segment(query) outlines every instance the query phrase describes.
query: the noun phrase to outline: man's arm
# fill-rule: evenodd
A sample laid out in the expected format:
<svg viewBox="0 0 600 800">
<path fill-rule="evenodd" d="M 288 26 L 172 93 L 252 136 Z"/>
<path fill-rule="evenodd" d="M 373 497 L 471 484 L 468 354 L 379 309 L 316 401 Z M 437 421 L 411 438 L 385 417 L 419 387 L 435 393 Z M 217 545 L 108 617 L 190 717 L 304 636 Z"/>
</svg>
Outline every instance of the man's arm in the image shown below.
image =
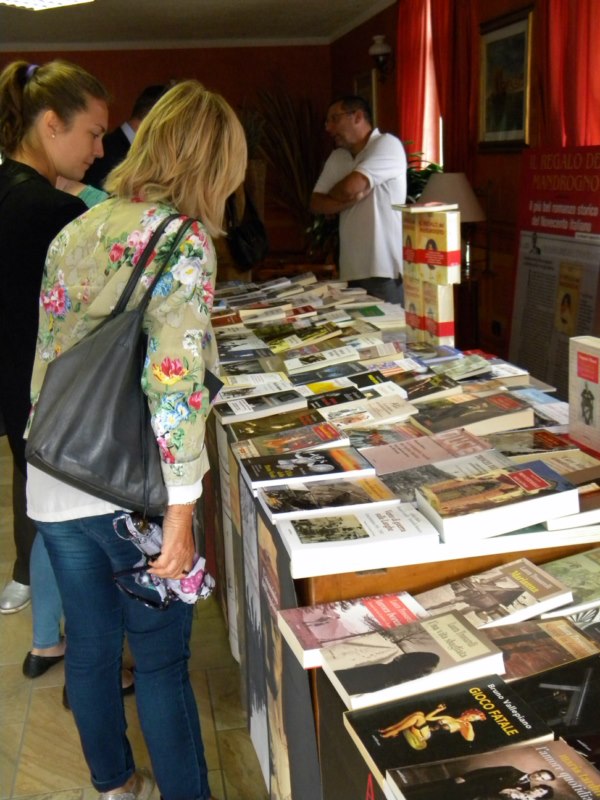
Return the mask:
<svg viewBox="0 0 600 800">
<path fill-rule="evenodd" d="M 354 205 L 365 197 L 370 192 L 370 186 L 368 178 L 359 172 L 353 171 L 332 187 L 328 193 L 313 192 L 311 198 L 310 209 L 313 213 L 330 215 L 338 213 Z"/>
</svg>

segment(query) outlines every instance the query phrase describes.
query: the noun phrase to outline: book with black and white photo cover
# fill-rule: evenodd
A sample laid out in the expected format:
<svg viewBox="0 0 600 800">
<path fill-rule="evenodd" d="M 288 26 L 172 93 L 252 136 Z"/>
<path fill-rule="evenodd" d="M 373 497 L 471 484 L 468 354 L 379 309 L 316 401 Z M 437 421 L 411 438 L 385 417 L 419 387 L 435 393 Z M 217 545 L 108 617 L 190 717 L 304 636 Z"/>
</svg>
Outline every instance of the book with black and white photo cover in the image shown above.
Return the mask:
<svg viewBox="0 0 600 800">
<path fill-rule="evenodd" d="M 362 479 L 327 481 L 323 481 L 312 484 L 300 484 L 293 487 L 278 487 L 257 490 L 257 498 L 271 521 L 276 522 L 280 520 L 299 519 L 328 516 L 369 510 L 376 511 L 398 505 L 401 501 L 376 477 Z"/>
<path fill-rule="evenodd" d="M 336 446 L 342 447 L 349 446 L 349 439 L 332 425 L 324 422 L 308 426 L 299 427 L 283 431 L 279 431 L 232 443 L 231 450 L 238 459 L 267 455 L 283 455 L 300 450 L 313 450 Z"/>
<path fill-rule="evenodd" d="M 356 427 L 367 427 L 380 426 L 403 421 L 417 413 L 417 408 L 399 395 L 389 395 L 391 396 L 354 401 L 329 408 L 325 407 L 320 409 L 323 418 L 341 429 Z"/>
<path fill-rule="evenodd" d="M 385 630 L 358 635 L 333 644 L 321 650 L 322 668 L 348 709 L 353 710 L 429 692 L 458 682 L 504 672 L 503 654 L 491 641 L 485 632 L 478 629 L 458 612 L 450 611 Z"/>
<path fill-rule="evenodd" d="M 513 686 L 508 684 L 499 675 L 489 675 L 478 679 L 463 681 L 447 687 L 360 710 L 344 712 L 344 723 L 350 735 L 380 786 L 384 787 L 386 771 L 394 769 L 404 769 L 434 762 L 452 762 L 461 757 L 497 751 L 512 759 L 514 752 L 524 745 L 552 741 L 554 737 L 551 727 L 519 695 Z"/>
<path fill-rule="evenodd" d="M 326 366 L 307 372 L 290 375 L 289 380 L 295 385 L 305 385 L 332 379 L 352 376 L 370 370 L 360 362 L 350 361 Z"/>
<path fill-rule="evenodd" d="M 542 617 L 547 618 L 561 616 L 566 616 L 600 606 L 600 546 L 583 552 L 570 555 L 547 562 L 542 566 L 546 571 L 562 582 L 572 590 L 572 601 L 553 611 L 549 610 Z"/>
<path fill-rule="evenodd" d="M 600 338 L 595 336 L 577 336 L 569 339 L 569 382 L 568 386 L 569 414 L 569 434 L 575 442 L 596 452 L 600 452 Z"/>
<path fill-rule="evenodd" d="M 471 455 L 490 450 L 488 443 L 482 438 L 476 436 L 461 428 L 456 428 L 441 433 L 390 444 L 362 449 L 362 453 L 375 467 L 379 476 L 389 473 L 463 456 Z"/>
<path fill-rule="evenodd" d="M 396 442 L 402 442 L 423 436 L 424 435 L 408 422 L 396 423 L 380 428 L 349 428 L 347 431 L 350 441 L 350 445 L 359 449 L 370 447 L 375 447 Z"/>
<path fill-rule="evenodd" d="M 357 350 L 350 346 L 343 346 L 324 350 L 314 353 L 298 356 L 284 360 L 284 367 L 289 375 L 309 372 L 322 367 L 326 367 L 335 364 L 359 360 L 359 354 Z"/>
<path fill-rule="evenodd" d="M 222 372 L 219 376 L 225 387 L 260 386 L 280 381 L 284 381 L 289 384 L 288 376 L 283 372 L 279 371 L 273 372 L 264 372 L 261 368 L 257 361 L 256 366 L 257 372 L 234 374 L 227 372 Z"/>
<path fill-rule="evenodd" d="M 277 611 L 279 629 L 304 669 L 321 667 L 321 648 L 336 642 L 359 634 L 390 628 L 428 616 L 426 613 L 408 592 L 401 592 L 343 600 Z"/>
<path fill-rule="evenodd" d="M 430 366 L 431 370 L 438 374 L 441 373 L 448 375 L 454 379 L 459 381 L 480 375 L 489 375 L 490 371 L 490 366 L 487 359 L 477 354 L 471 355 L 464 355 L 456 359 L 437 363 Z"/>
<path fill-rule="evenodd" d="M 301 409 L 296 411 L 289 411 L 270 415 L 256 419 L 229 423 L 228 428 L 238 441 L 245 439 L 249 439 L 270 434 L 322 423 L 323 419 L 318 410 Z"/>
<path fill-rule="evenodd" d="M 600 772 L 588 758 L 562 739 L 536 744 L 527 744 L 507 751 L 503 748 L 489 752 L 436 762 L 417 767 L 391 769 L 387 772 L 384 792 L 389 800 L 489 800 L 495 798 L 555 798 L 559 800 L 597 800 L 600 796 Z"/>
<path fill-rule="evenodd" d="M 454 580 L 416 595 L 416 599 L 432 614 L 456 609 L 478 628 L 489 628 L 526 620 L 538 616 L 543 612 L 570 603 L 572 596 L 572 590 L 542 567 L 525 558 L 519 558 L 508 563 L 499 565 L 479 573 Z"/>
<path fill-rule="evenodd" d="M 564 435 L 545 428 L 537 428 L 507 431 L 490 434 L 484 436 L 491 446 L 509 457 L 527 455 L 533 458 L 540 453 L 560 451 L 573 449 L 577 447 Z"/>
<path fill-rule="evenodd" d="M 299 392 L 291 388 L 284 391 L 271 394 L 234 399 L 221 403 L 215 407 L 215 412 L 221 424 L 229 424 L 235 422 L 259 418 L 287 411 L 294 411 L 307 408 L 307 399 Z"/>
<path fill-rule="evenodd" d="M 290 382 L 286 381 L 275 381 L 259 385 L 252 386 L 248 385 L 240 386 L 223 386 L 215 402 L 215 405 L 228 402 L 242 398 L 246 398 L 259 396 L 282 392 L 294 388 Z"/>
<path fill-rule="evenodd" d="M 418 411 L 411 422 L 427 434 L 437 433 L 459 427 L 464 428 L 477 435 L 484 436 L 490 433 L 534 426 L 534 412 L 530 406 L 507 391 L 503 391 L 492 395 L 482 396 L 459 394 L 439 400 L 419 404 Z"/>
<path fill-rule="evenodd" d="M 415 405 L 464 393 L 460 383 L 445 375 L 432 373 L 406 373 L 405 375 L 399 374 L 395 375 L 390 378 L 406 392 L 406 398 Z"/>
<path fill-rule="evenodd" d="M 353 447 L 344 447 L 309 451 L 299 451 L 278 455 L 243 458 L 240 463 L 241 468 L 253 490 L 264 487 L 289 486 L 339 478 L 348 479 L 362 477 L 370 477 L 376 474 L 375 468 Z"/>
<path fill-rule="evenodd" d="M 541 461 L 533 461 L 522 464 L 509 466 L 475 477 L 457 477 L 424 485 L 416 490 L 417 506 L 439 531 L 441 540 L 446 543 L 463 543 L 496 536 L 555 517 L 576 512 L 579 508 L 579 497 L 576 487 Z"/>
<path fill-rule="evenodd" d="M 540 674 L 556 668 L 600 653 L 600 643 L 595 642 L 583 632 L 568 618 L 534 619 L 487 629 L 488 637 L 502 650 L 505 666 L 504 679 L 509 682 Z"/>
<path fill-rule="evenodd" d="M 305 578 L 328 574 L 336 574 L 395 566 L 403 562 L 407 549 L 437 547 L 440 541 L 437 531 L 412 504 L 403 504 L 380 508 L 371 503 L 368 509 L 351 513 L 345 508 L 331 509 L 329 515 L 277 521 L 278 531 L 290 558 L 290 571 L 293 578 Z"/>
<path fill-rule="evenodd" d="M 413 358 L 419 359 L 428 365 L 457 359 L 463 357 L 462 352 L 455 347 L 444 344 L 437 344 L 429 342 L 413 341 L 407 341 L 404 346 L 406 355 Z"/>
</svg>

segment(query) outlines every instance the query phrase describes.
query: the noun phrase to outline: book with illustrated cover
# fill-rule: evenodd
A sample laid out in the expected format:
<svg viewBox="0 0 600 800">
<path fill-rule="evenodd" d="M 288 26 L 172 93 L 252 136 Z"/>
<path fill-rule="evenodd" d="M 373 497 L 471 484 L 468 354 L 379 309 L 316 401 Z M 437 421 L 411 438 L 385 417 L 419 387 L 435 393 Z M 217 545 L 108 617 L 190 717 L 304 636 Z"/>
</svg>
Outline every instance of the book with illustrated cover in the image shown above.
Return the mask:
<svg viewBox="0 0 600 800">
<path fill-rule="evenodd" d="M 268 340 L 268 345 L 274 354 L 279 354 L 304 345 L 318 343 L 341 335 L 341 331 L 337 326 L 332 323 L 325 323 L 322 325 L 309 325 L 305 327 L 298 327 L 295 332 L 280 338 L 273 338 Z"/>
<path fill-rule="evenodd" d="M 474 354 L 470 355 L 464 355 L 456 359 L 437 363 L 430 365 L 431 370 L 437 373 L 442 373 L 448 375 L 456 380 L 463 380 L 480 375 L 490 375 L 491 368 L 488 360 L 480 355 Z"/>
<path fill-rule="evenodd" d="M 417 225 L 416 260 L 421 266 L 421 277 L 422 281 L 443 285 L 460 283 L 461 277 L 461 243 L 460 210 L 439 210 L 420 213 L 417 217 Z"/>
<path fill-rule="evenodd" d="M 414 214 L 402 212 L 403 257 L 403 278 L 409 277 L 420 278 L 420 266 L 416 258 L 417 227 L 416 218 Z"/>
<path fill-rule="evenodd" d="M 385 342 L 381 341 L 375 344 L 365 345 L 354 343 L 350 344 L 357 349 L 357 358 L 364 361 L 380 358 L 395 358 L 404 353 L 404 349 L 401 343 L 397 341 Z"/>
<path fill-rule="evenodd" d="M 229 402 L 233 400 L 266 395 L 283 392 L 294 388 L 289 381 L 273 381 L 273 382 L 260 385 L 224 386 L 221 390 L 215 402 L 215 405 Z"/>
<path fill-rule="evenodd" d="M 425 341 L 435 344 L 454 346 L 455 327 L 454 312 L 454 290 L 452 286 L 440 284 L 428 281 L 422 281 L 423 313 L 422 327 Z"/>
<path fill-rule="evenodd" d="M 330 644 L 360 634 L 390 628 L 428 616 L 408 592 L 393 593 L 318 604 L 309 606 L 278 610 L 278 623 L 279 629 L 305 670 L 322 665 L 320 650 Z"/>
<path fill-rule="evenodd" d="M 412 341 L 406 341 L 404 348 L 407 356 L 419 359 L 428 365 L 456 359 L 462 357 L 462 352 L 453 346 L 442 344 L 435 344 L 430 342 Z"/>
<path fill-rule="evenodd" d="M 583 552 L 570 555 L 547 562 L 542 566 L 545 570 L 572 590 L 572 601 L 553 611 L 548 611 L 543 616 L 547 618 L 558 616 L 566 616 L 600 606 L 600 546 Z"/>
<path fill-rule="evenodd" d="M 252 489 L 282 485 L 291 486 L 299 483 L 304 484 L 321 480 L 332 480 L 338 477 L 346 478 L 369 477 L 375 475 L 375 469 L 358 451 L 350 447 L 317 450 L 305 452 L 301 450 L 281 455 L 250 457 L 241 459 L 241 468 L 247 477 Z"/>
<path fill-rule="evenodd" d="M 299 410 L 307 407 L 307 400 L 303 395 L 292 389 L 265 395 L 242 397 L 218 404 L 214 410 L 222 425 L 240 421 L 259 418 L 282 412 Z"/>
<path fill-rule="evenodd" d="M 348 438 L 332 425 L 324 422 L 309 426 L 271 433 L 232 443 L 231 448 L 235 456 L 239 459 L 267 455 L 283 455 L 300 450 L 311 450 L 337 446 L 342 447 L 350 445 Z"/>
<path fill-rule="evenodd" d="M 449 610 L 458 610 L 477 628 L 489 628 L 526 620 L 538 616 L 543 612 L 569 603 L 572 596 L 571 589 L 544 569 L 524 557 L 515 560 L 417 594 L 416 598 L 431 614 Z"/>
<path fill-rule="evenodd" d="M 415 548 L 436 546 L 440 543 L 437 531 L 412 504 L 399 504 L 392 507 L 385 503 L 380 511 L 374 502 L 362 511 L 358 510 L 352 513 L 345 507 L 330 509 L 329 515 L 278 521 L 277 526 L 281 538 L 290 556 L 290 570 L 293 578 L 305 578 L 325 574 L 336 574 L 395 566 L 401 562 L 408 548 Z"/>
<path fill-rule="evenodd" d="M 552 729 L 519 695 L 513 685 L 508 685 L 499 675 L 491 675 L 392 702 L 344 713 L 344 723 L 352 738 L 380 786 L 384 787 L 386 771 L 394 769 L 404 769 L 434 762 L 452 763 L 454 759 L 499 750 L 512 759 L 514 752 L 524 745 L 554 740 Z"/>
<path fill-rule="evenodd" d="M 367 367 L 356 361 L 350 361 L 326 366 L 307 372 L 290 375 L 289 380 L 295 385 L 308 385 L 313 383 L 337 378 L 353 376 L 357 374 L 369 371 Z"/>
<path fill-rule="evenodd" d="M 389 473 L 459 457 L 487 451 L 491 449 L 488 444 L 483 438 L 476 436 L 461 428 L 457 428 L 437 434 L 420 437 L 401 442 L 366 448 L 362 448 L 362 453 L 373 465 L 380 476 Z"/>
<path fill-rule="evenodd" d="M 600 338 L 593 336 L 577 336 L 569 339 L 569 381 L 568 385 L 569 429 L 570 435 L 576 443 L 600 453 Z"/>
<path fill-rule="evenodd" d="M 289 411 L 278 414 L 274 412 L 268 416 L 246 421 L 232 422 L 228 426 L 230 431 L 234 434 L 236 440 L 251 439 L 255 437 L 282 432 L 306 426 L 310 426 L 322 423 L 323 419 L 318 410 L 303 409 L 295 411 Z"/>
<path fill-rule="evenodd" d="M 423 436 L 424 435 L 408 422 L 404 423 L 397 423 L 381 428 L 372 428 L 368 429 L 358 428 L 350 428 L 347 432 L 352 446 L 361 449 L 367 447 L 375 447 L 396 442 L 405 441 Z"/>
<path fill-rule="evenodd" d="M 379 370 L 375 369 L 376 370 L 366 371 L 350 376 L 348 379 L 353 385 L 360 389 L 366 389 L 374 385 L 382 383 L 388 380 Z"/>
<path fill-rule="evenodd" d="M 322 668 L 348 709 L 353 710 L 429 692 L 458 682 L 504 672 L 503 655 L 485 633 L 472 625 L 459 612 L 448 612 L 377 632 L 358 635 L 332 644 L 321 651 Z"/>
<path fill-rule="evenodd" d="M 323 481 L 312 484 L 300 484 L 293 487 L 277 487 L 270 489 L 258 489 L 257 498 L 272 522 L 290 519 L 299 519 L 368 510 L 378 510 L 398 505 L 400 501 L 377 477 L 349 480 Z"/>
<path fill-rule="evenodd" d="M 394 376 L 390 378 L 405 391 L 407 399 L 417 405 L 434 400 L 440 399 L 463 393 L 465 391 L 458 382 L 443 374 L 425 373 L 408 373 Z"/>
<path fill-rule="evenodd" d="M 487 629 L 487 634 L 503 653 L 505 669 L 503 677 L 508 682 L 540 674 L 556 668 L 600 653 L 600 645 L 587 636 L 568 618 L 542 620 L 534 619 Z"/>
<path fill-rule="evenodd" d="M 291 385 L 287 375 L 283 372 L 265 372 L 260 370 L 257 372 L 237 375 L 229 374 L 221 374 L 220 377 L 223 383 L 224 387 L 262 386 L 282 381 L 288 386 Z"/>
<path fill-rule="evenodd" d="M 284 364 L 285 369 L 289 375 L 309 372 L 322 367 L 326 367 L 335 364 L 358 360 L 359 356 L 358 352 L 354 347 L 347 346 L 333 348 L 310 354 L 296 356 L 296 357 L 285 359 Z"/>
<path fill-rule="evenodd" d="M 491 446 L 509 457 L 524 455 L 528 455 L 532 458 L 541 453 L 574 449 L 576 446 L 565 436 L 554 432 L 546 428 L 535 428 L 521 430 L 507 431 L 490 434 L 484 436 Z"/>
<path fill-rule="evenodd" d="M 307 401 L 308 407 L 316 409 L 329 406 L 333 406 L 358 400 L 365 399 L 363 394 L 356 386 L 352 385 L 346 387 L 313 395 L 307 397 Z"/>
<path fill-rule="evenodd" d="M 442 399 L 419 404 L 418 413 L 413 419 L 414 424 L 428 434 L 438 433 L 455 428 L 464 428 L 475 434 L 483 436 L 495 432 L 530 427 L 534 424 L 534 413 L 530 406 L 507 391 L 503 391 L 492 395 L 482 396 L 459 394 Z"/>
<path fill-rule="evenodd" d="M 440 532 L 440 538 L 446 543 L 459 542 L 489 538 L 552 518 L 575 512 L 580 508 L 577 487 L 539 460 L 525 463 L 503 468 L 476 477 L 457 477 L 424 485 L 416 490 L 417 506 Z"/>
<path fill-rule="evenodd" d="M 564 476 L 572 483 L 578 486 L 584 486 L 591 483 L 597 488 L 596 482 L 600 480 L 600 459 L 593 456 L 577 448 L 567 450 L 537 453 L 535 458 L 541 460 L 550 467 Z M 515 463 L 520 463 L 531 460 L 531 456 L 523 455 L 511 456 L 511 460 Z"/>
<path fill-rule="evenodd" d="M 561 739 L 537 744 L 527 744 L 507 751 L 503 748 L 490 752 L 437 762 L 419 767 L 392 769 L 386 775 L 386 797 L 390 800 L 487 800 L 505 798 L 518 800 L 532 798 L 555 798 L 559 800 L 597 800 L 600 796 L 600 772 L 584 754 L 568 743 Z"/>
<path fill-rule="evenodd" d="M 329 408 L 325 407 L 320 409 L 323 418 L 340 428 L 365 427 L 380 426 L 396 422 L 404 421 L 417 412 L 417 408 L 399 395 L 389 395 L 391 396 L 350 402 Z"/>
</svg>

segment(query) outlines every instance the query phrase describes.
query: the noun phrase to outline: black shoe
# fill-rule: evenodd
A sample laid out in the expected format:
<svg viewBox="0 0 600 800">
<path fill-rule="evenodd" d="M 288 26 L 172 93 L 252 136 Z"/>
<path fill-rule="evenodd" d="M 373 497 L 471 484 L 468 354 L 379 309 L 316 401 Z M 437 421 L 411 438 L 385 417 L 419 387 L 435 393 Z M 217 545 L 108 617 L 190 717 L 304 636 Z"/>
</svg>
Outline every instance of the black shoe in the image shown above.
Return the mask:
<svg viewBox="0 0 600 800">
<path fill-rule="evenodd" d="M 64 655 L 54 656 L 42 656 L 33 654 L 29 651 L 23 662 L 22 670 L 24 675 L 32 679 L 39 677 L 49 670 L 50 668 L 64 659 Z"/>
<path fill-rule="evenodd" d="M 133 694 L 135 691 L 135 682 L 133 682 L 128 686 L 122 688 L 122 696 L 127 696 Z M 62 695 L 62 703 L 65 709 L 71 710 L 68 698 L 67 690 L 64 684 Z"/>
</svg>

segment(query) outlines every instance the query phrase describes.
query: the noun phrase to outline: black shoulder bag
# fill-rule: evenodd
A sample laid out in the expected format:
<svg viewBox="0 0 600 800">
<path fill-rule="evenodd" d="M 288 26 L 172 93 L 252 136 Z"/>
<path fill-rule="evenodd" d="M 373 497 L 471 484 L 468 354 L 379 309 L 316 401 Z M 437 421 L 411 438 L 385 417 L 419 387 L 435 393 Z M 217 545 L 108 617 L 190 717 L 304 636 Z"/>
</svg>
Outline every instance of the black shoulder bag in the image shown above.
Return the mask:
<svg viewBox="0 0 600 800">
<path fill-rule="evenodd" d="M 230 195 L 226 203 L 227 233 L 226 239 L 231 255 L 239 270 L 245 271 L 250 269 L 266 257 L 269 247 L 266 229 L 258 214 L 256 208 L 247 191 L 245 191 L 245 208 L 242 220 L 238 222 L 235 194 Z"/>
<path fill-rule="evenodd" d="M 170 248 L 138 306 L 129 310 L 125 309 L 143 271 L 167 225 L 180 215 L 169 216 L 159 225 L 146 246 L 124 289 L 123 293 L 111 314 L 92 331 L 48 365 L 27 441 L 25 454 L 28 462 L 65 483 L 113 503 L 118 508 L 141 511 L 146 515 L 161 515 L 167 504 L 167 491 L 162 477 L 160 453 L 151 424 L 147 399 L 141 387 L 141 377 L 145 355 L 145 337 L 142 326 L 144 314 L 156 283 L 193 220 L 189 219 L 183 222 Z"/>
</svg>

